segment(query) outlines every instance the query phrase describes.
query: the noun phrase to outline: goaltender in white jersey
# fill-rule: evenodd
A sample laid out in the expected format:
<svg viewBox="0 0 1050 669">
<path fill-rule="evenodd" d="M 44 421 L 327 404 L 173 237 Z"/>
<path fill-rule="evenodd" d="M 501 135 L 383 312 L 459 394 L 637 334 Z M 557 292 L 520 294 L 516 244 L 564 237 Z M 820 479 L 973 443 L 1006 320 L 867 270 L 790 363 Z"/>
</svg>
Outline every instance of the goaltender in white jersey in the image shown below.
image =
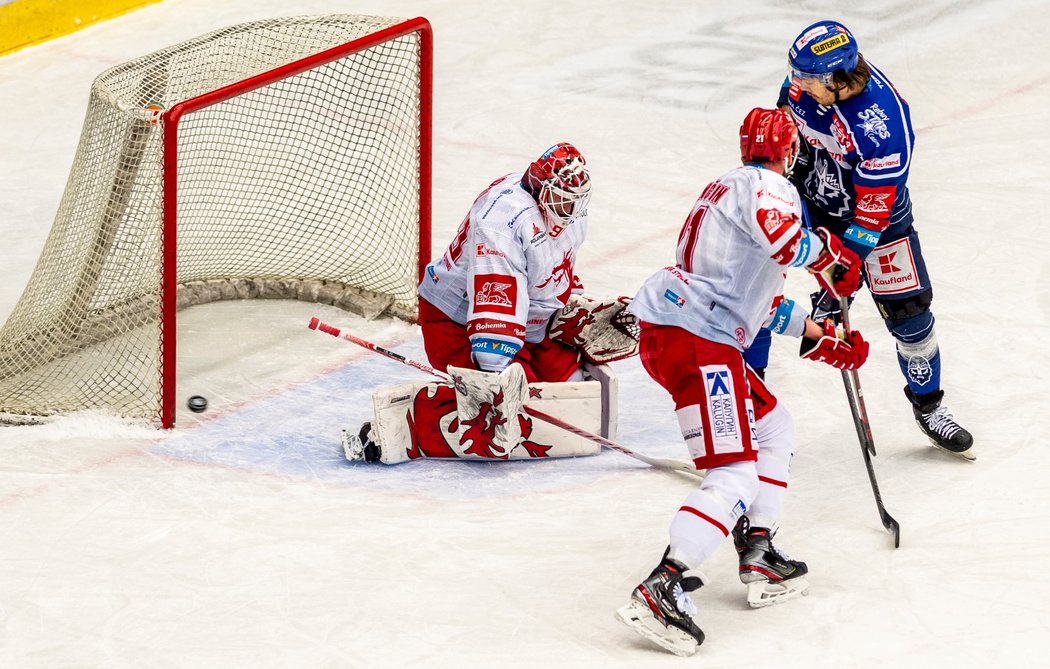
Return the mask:
<svg viewBox="0 0 1050 669">
<path fill-rule="evenodd" d="M 811 231 L 804 225 L 799 196 L 786 177 L 799 151 L 797 129 L 788 115 L 778 110 L 753 109 L 739 130 L 742 164 L 705 187 L 685 222 L 677 245 L 677 266 L 661 269 L 646 281 L 629 308 L 641 321 L 639 353 L 644 368 L 673 398 L 681 431 L 695 466 L 708 472 L 698 489 L 690 493 L 671 521 L 669 545 L 657 567 L 633 590 L 630 603 L 616 612 L 619 619 L 656 644 L 680 655 L 692 654 L 705 636 L 693 619 L 696 609 L 689 593 L 701 587 L 708 578 L 697 571 L 731 532 L 739 559 L 739 577 L 748 587 L 748 603 L 763 607 L 807 592 L 807 564 L 788 558 L 771 544 L 788 482 L 794 441 L 791 417 L 757 375 L 744 362 L 742 353 L 763 325 L 783 334 L 802 338 L 801 356 L 845 369 L 856 369 L 866 358 L 868 345 L 856 331 L 839 336 L 830 320 L 821 327 L 782 295 L 787 267 L 806 267 L 832 294 L 851 294 L 860 282 L 860 261 L 826 230 Z"/>
<path fill-rule="evenodd" d="M 524 171 L 499 178 L 477 197 L 444 254 L 429 264 L 420 286 L 419 320 L 429 363 L 450 376 L 454 383 L 421 383 L 380 390 L 373 395 L 375 417 L 355 434 L 343 431 L 347 457 L 390 464 L 423 457 L 495 459 L 564 457 L 597 453 L 597 442 L 535 420 L 521 410 L 524 406 L 550 413 L 589 432 L 611 439 L 616 427 L 616 379 L 605 363 L 635 354 L 638 341 L 624 327 L 626 297 L 604 302 L 584 297 L 574 270 L 577 254 L 587 232 L 590 179 L 584 158 L 573 145 L 563 142 L 550 147 Z"/>
<path fill-rule="evenodd" d="M 582 285 L 573 273 L 578 252 L 586 237 L 588 219 L 586 208 L 572 219 L 548 225 L 535 199 L 523 185 L 524 173 L 514 173 L 497 180 L 477 198 L 453 241 L 443 255 L 427 266 L 426 276 L 419 287 L 419 295 L 458 324 L 466 326 L 474 361 L 481 370 L 501 371 L 520 353 L 526 343 L 541 343 L 547 336 L 547 327 L 552 315 L 563 308 L 572 292 L 582 292 Z M 535 380 L 553 373 L 526 365 L 526 374 Z M 542 378 L 551 381 L 563 381 L 567 378 Z M 559 372 L 570 371 L 564 364 Z"/>
</svg>

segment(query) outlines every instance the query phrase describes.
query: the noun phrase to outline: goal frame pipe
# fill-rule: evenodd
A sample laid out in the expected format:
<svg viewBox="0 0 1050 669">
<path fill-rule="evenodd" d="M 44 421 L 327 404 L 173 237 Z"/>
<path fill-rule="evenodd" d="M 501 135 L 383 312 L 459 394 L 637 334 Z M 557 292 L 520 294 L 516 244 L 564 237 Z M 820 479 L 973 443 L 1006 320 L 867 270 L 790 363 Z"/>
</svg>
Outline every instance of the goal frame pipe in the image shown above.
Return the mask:
<svg viewBox="0 0 1050 669">
<path fill-rule="evenodd" d="M 419 221 L 417 281 L 422 281 L 431 250 L 433 55 L 433 31 L 430 22 L 422 17 L 416 17 L 341 45 L 176 104 L 161 114 L 163 135 L 162 180 L 161 302 L 160 365 L 160 420 L 162 429 L 172 428 L 175 422 L 176 362 L 177 231 L 178 125 L 182 116 L 277 82 L 364 50 L 378 44 L 417 32 L 420 40 Z"/>
</svg>

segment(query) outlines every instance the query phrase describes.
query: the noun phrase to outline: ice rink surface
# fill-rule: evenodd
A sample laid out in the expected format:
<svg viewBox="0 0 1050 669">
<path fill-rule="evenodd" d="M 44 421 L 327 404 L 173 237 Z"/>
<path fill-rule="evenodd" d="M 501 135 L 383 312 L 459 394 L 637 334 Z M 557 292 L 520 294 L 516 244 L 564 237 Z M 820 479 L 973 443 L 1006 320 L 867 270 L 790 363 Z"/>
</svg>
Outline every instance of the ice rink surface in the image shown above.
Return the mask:
<svg viewBox="0 0 1050 669">
<path fill-rule="evenodd" d="M 339 429 L 368 419 L 373 388 L 419 377 L 418 372 L 305 328 L 312 314 L 412 357 L 423 358 L 419 330 L 400 321 L 367 322 L 331 308 L 272 302 L 212 304 L 180 314 L 179 395 L 207 395 L 211 409 L 200 416 L 181 408 L 174 432 L 162 433 L 99 415 L 74 415 L 40 427 L 0 427 L 0 666 L 5 667 L 1002 667 L 1050 666 L 1050 578 L 1047 373 L 1050 243 L 1042 211 L 1050 178 L 1050 16 L 1040 0 L 891 0 L 876 3 L 660 1 L 318 2 L 170 0 L 0 60 L 0 321 L 10 313 L 38 257 L 67 179 L 93 77 L 110 66 L 217 28 L 258 18 L 315 13 L 356 13 L 429 18 L 435 30 L 434 251 L 441 252 L 476 194 L 500 174 L 519 169 L 555 140 L 579 145 L 592 169 L 591 235 L 577 267 L 591 294 L 632 294 L 649 273 L 672 261 L 677 231 L 703 185 L 737 164 L 736 130 L 748 109 L 774 103 L 791 38 L 815 19 L 838 18 L 853 30 L 866 57 L 888 74 L 911 105 L 918 137 L 911 182 L 917 222 L 933 279 L 947 405 L 976 438 L 977 463 L 966 463 L 933 449 L 913 424 L 889 336 L 866 293 L 854 306 L 854 323 L 874 341 L 862 376 L 878 452 L 875 464 L 886 505 L 903 527 L 898 551 L 879 523 L 838 372 L 797 359 L 795 341 L 776 341 L 770 383 L 795 417 L 798 451 L 777 545 L 810 564 L 811 595 L 767 610 L 747 609 L 732 547 L 724 546 L 704 570 L 714 581 L 696 595 L 707 643 L 686 660 L 655 650 L 612 617 L 661 556 L 670 519 L 694 483 L 611 452 L 572 461 L 490 464 L 426 462 L 389 467 L 347 463 L 339 446 Z M 621 381 L 620 442 L 655 457 L 686 457 L 669 400 L 633 359 L 616 365 Z M 800 273 L 789 280 L 788 295 L 805 300 L 812 281 Z"/>
</svg>

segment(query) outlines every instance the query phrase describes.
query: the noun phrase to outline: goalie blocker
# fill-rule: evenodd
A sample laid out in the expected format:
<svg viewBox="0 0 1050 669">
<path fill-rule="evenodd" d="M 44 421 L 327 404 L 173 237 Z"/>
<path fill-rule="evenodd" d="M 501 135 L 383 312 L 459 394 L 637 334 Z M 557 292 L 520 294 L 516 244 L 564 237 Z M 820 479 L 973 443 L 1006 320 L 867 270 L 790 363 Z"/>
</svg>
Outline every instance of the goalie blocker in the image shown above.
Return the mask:
<svg viewBox="0 0 1050 669">
<path fill-rule="evenodd" d="M 528 416 L 521 408 L 525 404 L 609 439 L 615 438 L 617 417 L 618 381 L 608 366 L 585 363 L 583 367 L 585 380 L 577 382 L 543 382 L 527 384 L 521 365 L 513 363 L 500 374 L 450 366 L 448 370 L 454 384 L 435 382 L 414 382 L 378 390 L 373 394 L 374 420 L 357 431 L 343 430 L 343 447 L 347 459 L 392 464 L 424 458 L 498 460 L 567 457 L 595 455 L 601 450 L 597 443 Z"/>
</svg>

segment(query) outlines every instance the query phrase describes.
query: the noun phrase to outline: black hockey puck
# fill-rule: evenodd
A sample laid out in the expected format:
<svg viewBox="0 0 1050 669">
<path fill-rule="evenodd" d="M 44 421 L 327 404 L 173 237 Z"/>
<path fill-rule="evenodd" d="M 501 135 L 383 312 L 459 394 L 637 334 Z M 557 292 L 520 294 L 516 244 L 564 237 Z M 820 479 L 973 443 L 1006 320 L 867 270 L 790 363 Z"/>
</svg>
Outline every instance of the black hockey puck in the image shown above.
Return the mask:
<svg viewBox="0 0 1050 669">
<path fill-rule="evenodd" d="M 187 401 L 187 406 L 192 412 L 199 413 L 204 412 L 207 408 L 208 403 L 205 397 L 198 395 L 193 395 Z"/>
</svg>

